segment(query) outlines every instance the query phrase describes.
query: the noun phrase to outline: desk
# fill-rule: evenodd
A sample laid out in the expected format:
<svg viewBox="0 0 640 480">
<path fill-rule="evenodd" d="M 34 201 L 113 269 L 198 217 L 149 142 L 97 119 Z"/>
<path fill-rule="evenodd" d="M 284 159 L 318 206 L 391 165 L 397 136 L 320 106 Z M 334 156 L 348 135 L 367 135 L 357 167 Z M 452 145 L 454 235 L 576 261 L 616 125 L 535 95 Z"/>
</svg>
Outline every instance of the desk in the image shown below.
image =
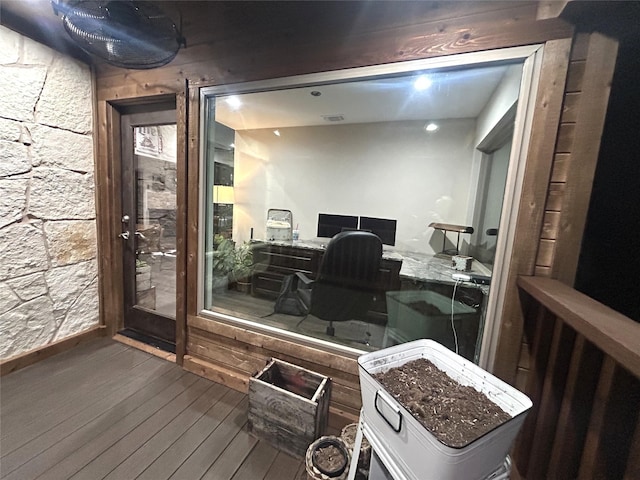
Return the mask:
<svg viewBox="0 0 640 480">
<path fill-rule="evenodd" d="M 312 240 L 298 241 L 262 241 L 254 240 L 253 245 L 255 270 L 257 274 L 254 278 L 256 295 L 274 297 L 278 294 L 283 276 L 300 271 L 313 278 L 317 274 L 322 256 L 326 247 L 326 242 Z M 385 290 L 401 290 L 401 282 L 436 282 L 452 285 L 456 283 L 452 277 L 452 273 L 461 273 L 453 269 L 451 257 L 439 254 L 435 255 L 417 252 L 405 252 L 384 250 L 381 270 L 382 278 L 381 286 L 389 287 Z M 491 277 L 491 270 L 474 259 L 471 272 Z M 460 282 L 461 286 L 477 289 L 488 296 L 489 285 L 479 285 L 472 282 Z"/>
<path fill-rule="evenodd" d="M 489 285 L 480 285 L 470 282 L 456 282 L 451 276 L 458 271 L 453 269 L 450 256 L 432 255 L 416 252 L 402 252 L 384 249 L 374 301 L 367 314 L 368 321 L 386 326 L 382 343 L 383 347 L 424 337 L 434 338 L 453 350 L 458 345 L 460 354 L 474 361 L 478 350 L 478 336 L 484 321 L 486 301 L 489 290 Z M 254 271 L 252 279 L 252 295 L 276 300 L 285 276 L 300 272 L 313 279 L 317 277 L 326 243 L 315 241 L 254 241 L 252 247 L 253 251 Z M 454 295 L 458 302 L 455 309 L 456 338 L 452 334 L 450 313 L 436 313 L 451 311 L 451 299 Z M 471 273 L 490 275 L 491 271 L 478 262 L 474 261 Z M 423 311 L 422 306 L 426 303 L 438 309 Z"/>
<path fill-rule="evenodd" d="M 284 276 L 298 272 L 302 272 L 310 278 L 315 279 L 319 271 L 321 260 L 325 250 L 324 244 L 312 241 L 280 242 L 276 241 L 255 241 L 252 245 L 253 254 L 254 272 L 252 279 L 252 295 L 275 299 L 280 291 Z M 376 287 L 377 294 L 371 308 L 372 313 L 386 315 L 386 292 L 401 289 L 400 274 L 402 260 L 383 256 Z"/>
</svg>

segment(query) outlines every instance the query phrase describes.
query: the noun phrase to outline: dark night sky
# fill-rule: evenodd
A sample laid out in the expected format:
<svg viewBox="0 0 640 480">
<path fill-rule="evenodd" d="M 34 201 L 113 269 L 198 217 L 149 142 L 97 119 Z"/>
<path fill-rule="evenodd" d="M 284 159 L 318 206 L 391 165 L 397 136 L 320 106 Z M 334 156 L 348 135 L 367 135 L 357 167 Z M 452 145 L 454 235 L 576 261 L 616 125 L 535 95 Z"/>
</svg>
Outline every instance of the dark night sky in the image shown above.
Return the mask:
<svg viewBox="0 0 640 480">
<path fill-rule="evenodd" d="M 582 246 L 575 288 L 635 320 L 640 322 L 640 35 L 631 35 L 621 40 L 598 161 L 584 239 Z"/>
</svg>

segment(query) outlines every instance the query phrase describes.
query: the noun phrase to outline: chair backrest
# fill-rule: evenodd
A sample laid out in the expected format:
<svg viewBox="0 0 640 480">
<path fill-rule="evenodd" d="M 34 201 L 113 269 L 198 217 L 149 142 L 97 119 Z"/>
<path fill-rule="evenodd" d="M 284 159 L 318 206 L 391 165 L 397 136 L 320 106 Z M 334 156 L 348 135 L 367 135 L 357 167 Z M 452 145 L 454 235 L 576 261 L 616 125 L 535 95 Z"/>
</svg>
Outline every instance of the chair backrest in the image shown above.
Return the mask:
<svg viewBox="0 0 640 480">
<path fill-rule="evenodd" d="M 382 254 L 382 243 L 379 237 L 372 233 L 363 231 L 346 231 L 338 234 L 331 239 L 323 256 L 320 266 L 318 276 L 314 282 L 311 303 L 311 314 L 326 320 L 340 321 L 352 319 L 364 315 L 370 306 L 376 290 Z"/>
</svg>

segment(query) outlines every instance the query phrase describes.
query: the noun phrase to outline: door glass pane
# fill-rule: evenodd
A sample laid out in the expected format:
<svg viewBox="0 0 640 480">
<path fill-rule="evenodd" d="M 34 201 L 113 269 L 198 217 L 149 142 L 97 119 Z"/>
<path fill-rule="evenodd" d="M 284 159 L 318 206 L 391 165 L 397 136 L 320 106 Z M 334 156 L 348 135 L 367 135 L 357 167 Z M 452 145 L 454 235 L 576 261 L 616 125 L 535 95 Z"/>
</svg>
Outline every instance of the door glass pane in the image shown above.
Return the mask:
<svg viewBox="0 0 640 480">
<path fill-rule="evenodd" d="M 176 188 L 177 184 L 176 169 L 176 124 L 137 127 L 135 129 L 136 220 L 133 226 L 136 246 L 136 305 L 175 318 L 176 252 Z"/>
</svg>

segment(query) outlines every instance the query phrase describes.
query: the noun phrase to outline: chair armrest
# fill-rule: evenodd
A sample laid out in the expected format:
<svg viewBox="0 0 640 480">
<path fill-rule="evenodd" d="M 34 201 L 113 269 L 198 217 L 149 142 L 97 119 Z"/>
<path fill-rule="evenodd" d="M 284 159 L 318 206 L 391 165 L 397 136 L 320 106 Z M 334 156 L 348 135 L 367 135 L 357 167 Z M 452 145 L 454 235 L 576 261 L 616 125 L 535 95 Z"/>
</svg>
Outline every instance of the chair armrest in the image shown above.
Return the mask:
<svg viewBox="0 0 640 480">
<path fill-rule="evenodd" d="M 299 280 L 303 283 L 304 287 L 309 288 L 315 283 L 315 280 L 313 280 L 308 277 L 304 273 L 300 272 L 296 272 L 295 275 Z"/>
</svg>

